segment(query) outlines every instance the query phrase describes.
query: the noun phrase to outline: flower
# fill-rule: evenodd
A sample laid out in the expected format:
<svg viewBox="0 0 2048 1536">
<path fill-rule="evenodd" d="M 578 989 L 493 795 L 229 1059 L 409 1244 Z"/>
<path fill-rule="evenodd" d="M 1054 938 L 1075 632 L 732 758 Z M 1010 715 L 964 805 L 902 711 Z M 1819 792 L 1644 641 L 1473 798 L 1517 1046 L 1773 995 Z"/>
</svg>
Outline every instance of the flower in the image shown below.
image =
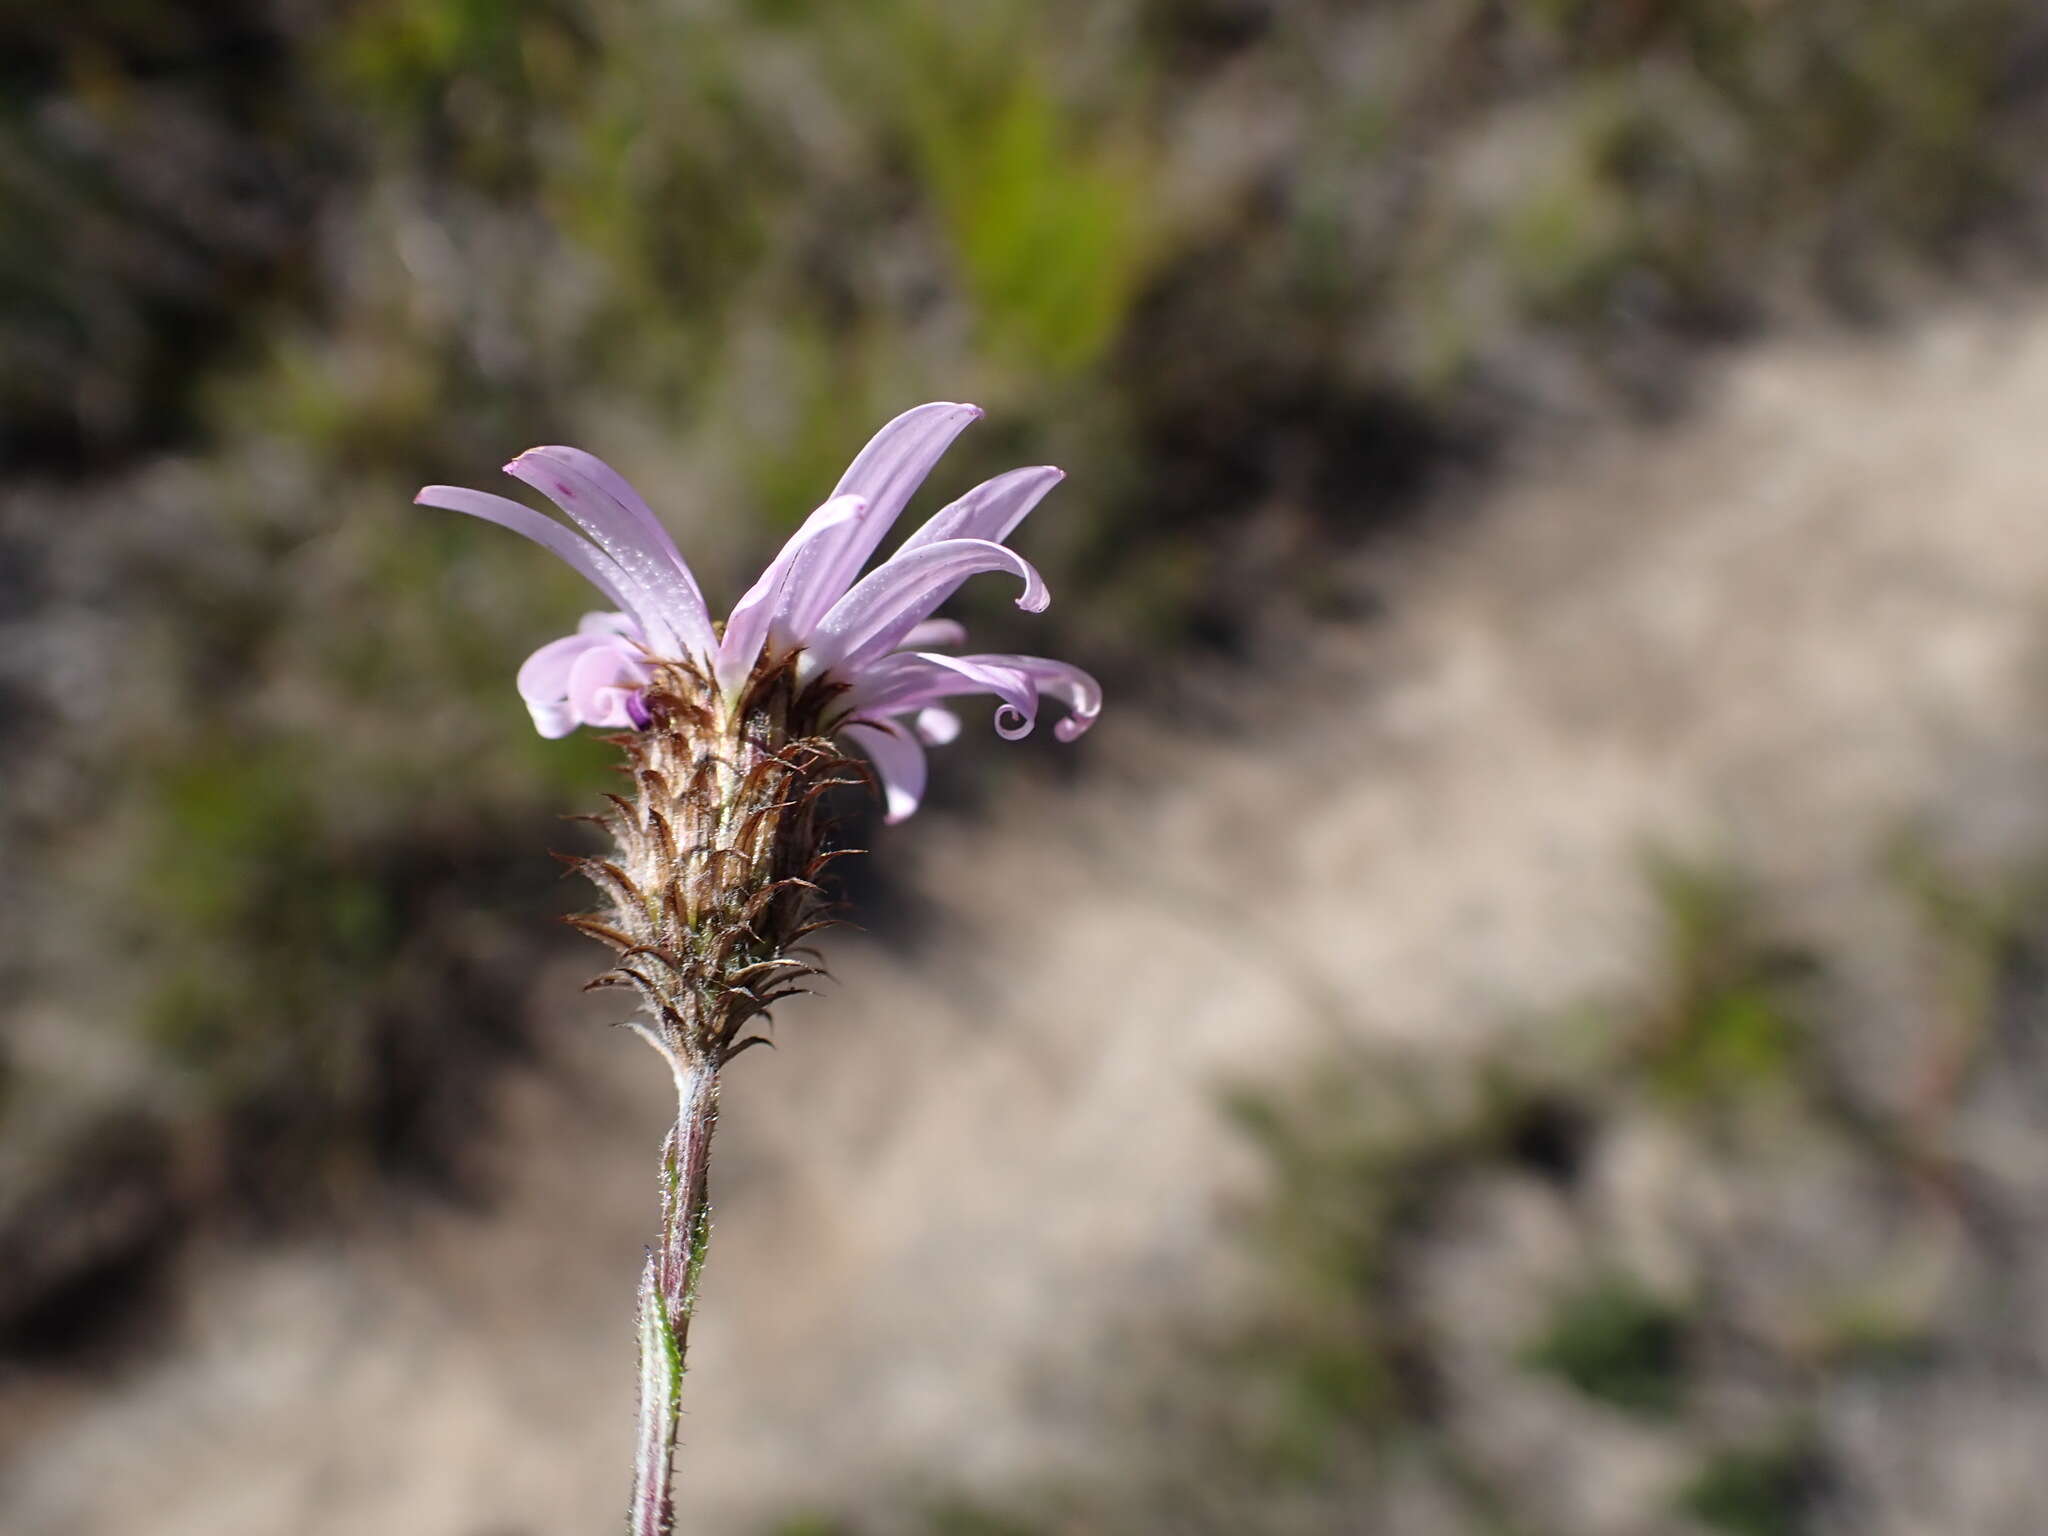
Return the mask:
<svg viewBox="0 0 2048 1536">
<path fill-rule="evenodd" d="M 1038 571 L 1002 542 L 1064 475 L 1050 465 L 1014 470 L 977 486 L 935 514 L 867 575 L 862 572 L 909 499 L 953 440 L 983 412 L 971 405 L 940 402 L 913 407 L 884 426 L 852 462 L 829 498 L 800 526 L 719 627 L 674 541 L 642 498 L 610 467 L 587 453 L 561 446 L 531 448 L 504 468 L 550 498 L 575 528 L 502 496 L 448 486 L 426 486 L 415 501 L 497 522 L 550 550 L 590 581 L 619 611 L 585 614 L 575 634 L 543 645 L 519 670 L 517 685 L 542 736 L 560 737 L 583 725 L 645 731 L 651 720 L 642 695 L 665 663 L 703 679 L 725 711 L 736 711 L 762 669 L 792 665 L 799 686 L 825 680 L 832 706 L 822 728 L 856 745 L 874 763 L 892 823 L 915 812 L 926 783 L 925 748 L 953 740 L 961 726 L 946 702 L 965 695 L 994 695 L 997 733 L 1012 740 L 1033 729 L 1041 698 L 1049 695 L 1067 708 L 1054 733 L 1069 742 L 1094 723 L 1102 691 L 1089 673 L 1057 660 L 1013 654 L 950 654 L 966 640 L 961 625 L 931 615 L 976 573 L 1008 572 L 1022 583 L 1018 607 L 1042 612 L 1050 598 Z"/>
</svg>

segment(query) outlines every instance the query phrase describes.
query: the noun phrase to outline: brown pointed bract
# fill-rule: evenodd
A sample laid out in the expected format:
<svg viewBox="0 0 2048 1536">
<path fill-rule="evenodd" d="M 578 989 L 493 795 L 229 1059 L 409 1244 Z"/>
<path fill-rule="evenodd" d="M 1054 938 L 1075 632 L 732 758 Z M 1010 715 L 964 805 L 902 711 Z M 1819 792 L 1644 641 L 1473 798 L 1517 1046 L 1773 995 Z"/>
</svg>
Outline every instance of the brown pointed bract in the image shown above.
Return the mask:
<svg viewBox="0 0 2048 1536">
<path fill-rule="evenodd" d="M 613 857 L 564 857 L 599 890 L 602 908 L 567 921 L 615 950 L 614 964 L 592 986 L 629 986 L 639 993 L 659 1042 L 687 1067 L 716 1069 L 738 1051 L 743 1028 L 818 969 L 790 951 L 827 922 L 818 875 L 844 849 L 827 850 L 823 796 L 836 786 L 871 782 L 865 763 L 847 756 L 826 732 L 840 688 L 823 679 L 799 689 L 791 660 L 758 669 L 742 697 L 730 704 L 693 667 L 662 664 L 643 696 L 649 728 L 610 739 L 623 746 L 632 795 L 607 794 L 610 811 L 592 818 L 614 839 Z"/>
</svg>

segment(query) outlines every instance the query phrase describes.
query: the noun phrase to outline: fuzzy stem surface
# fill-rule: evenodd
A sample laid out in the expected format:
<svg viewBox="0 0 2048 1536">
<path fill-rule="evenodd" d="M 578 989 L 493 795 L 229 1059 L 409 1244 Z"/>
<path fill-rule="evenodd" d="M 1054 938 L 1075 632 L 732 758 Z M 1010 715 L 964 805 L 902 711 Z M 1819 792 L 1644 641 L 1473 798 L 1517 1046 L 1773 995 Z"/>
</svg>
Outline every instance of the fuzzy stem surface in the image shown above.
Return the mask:
<svg viewBox="0 0 2048 1536">
<path fill-rule="evenodd" d="M 648 1255 L 639 1296 L 640 1393 L 629 1529 L 631 1536 L 668 1536 L 674 1529 L 673 1483 L 687 1337 L 709 1234 L 708 1150 L 717 1115 L 717 1070 L 708 1064 L 688 1064 L 671 1055 L 678 1094 L 678 1117 L 664 1144 L 661 1163 L 662 1221 L 658 1242 Z"/>
</svg>

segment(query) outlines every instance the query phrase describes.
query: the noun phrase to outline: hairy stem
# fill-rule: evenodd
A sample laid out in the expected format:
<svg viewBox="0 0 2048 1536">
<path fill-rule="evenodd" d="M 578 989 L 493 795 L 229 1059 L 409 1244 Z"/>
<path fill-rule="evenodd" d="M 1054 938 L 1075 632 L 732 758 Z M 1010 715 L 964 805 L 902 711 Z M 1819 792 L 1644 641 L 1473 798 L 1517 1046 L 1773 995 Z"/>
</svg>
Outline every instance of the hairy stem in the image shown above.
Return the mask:
<svg viewBox="0 0 2048 1536">
<path fill-rule="evenodd" d="M 662 1225 L 658 1242 L 649 1252 L 641 1286 L 639 1323 L 640 1371 L 639 1420 L 635 1444 L 635 1471 L 629 1517 L 629 1536 L 668 1536 L 674 1529 L 673 1476 L 687 1335 L 709 1232 L 708 1150 L 717 1112 L 717 1070 L 709 1063 L 690 1063 L 664 1048 L 675 1078 L 679 1116 L 664 1145 L 661 1165 Z"/>
</svg>

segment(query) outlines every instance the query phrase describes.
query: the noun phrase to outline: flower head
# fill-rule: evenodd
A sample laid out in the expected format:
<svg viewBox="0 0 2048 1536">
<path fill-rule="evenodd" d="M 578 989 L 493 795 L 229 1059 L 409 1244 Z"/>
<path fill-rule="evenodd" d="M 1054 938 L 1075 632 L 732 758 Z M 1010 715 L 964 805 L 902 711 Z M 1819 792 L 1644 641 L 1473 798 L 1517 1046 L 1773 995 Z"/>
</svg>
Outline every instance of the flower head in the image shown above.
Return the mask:
<svg viewBox="0 0 2048 1536">
<path fill-rule="evenodd" d="M 1090 675 L 1064 662 L 1015 654 L 953 654 L 966 638 L 959 624 L 932 616 L 971 575 L 1006 572 L 1021 583 L 1018 607 L 1041 612 L 1050 598 L 1037 570 L 1003 542 L 1063 475 L 1049 466 L 1015 470 L 987 481 L 936 513 L 872 570 L 863 571 L 912 495 L 956 436 L 983 413 L 972 405 L 941 402 L 914 407 L 883 426 L 719 626 L 678 547 L 643 499 L 616 472 L 591 455 L 566 447 L 531 448 L 505 468 L 548 497 L 575 527 L 503 497 L 449 486 L 426 486 L 415 500 L 496 522 L 550 549 L 611 600 L 617 611 L 586 614 L 576 634 L 542 645 L 519 670 L 518 687 L 542 735 L 556 738 L 584 725 L 644 731 L 651 723 L 648 696 L 664 667 L 696 678 L 717 709 L 736 716 L 762 678 L 783 671 L 817 703 L 819 731 L 855 744 L 872 761 L 894 822 L 916 810 L 926 779 L 925 747 L 951 741 L 961 728 L 948 702 L 964 695 L 993 695 L 997 733 L 1013 739 L 1031 731 L 1045 696 L 1066 706 L 1054 734 L 1069 742 L 1088 728 L 1100 710 L 1101 690 Z"/>
</svg>

